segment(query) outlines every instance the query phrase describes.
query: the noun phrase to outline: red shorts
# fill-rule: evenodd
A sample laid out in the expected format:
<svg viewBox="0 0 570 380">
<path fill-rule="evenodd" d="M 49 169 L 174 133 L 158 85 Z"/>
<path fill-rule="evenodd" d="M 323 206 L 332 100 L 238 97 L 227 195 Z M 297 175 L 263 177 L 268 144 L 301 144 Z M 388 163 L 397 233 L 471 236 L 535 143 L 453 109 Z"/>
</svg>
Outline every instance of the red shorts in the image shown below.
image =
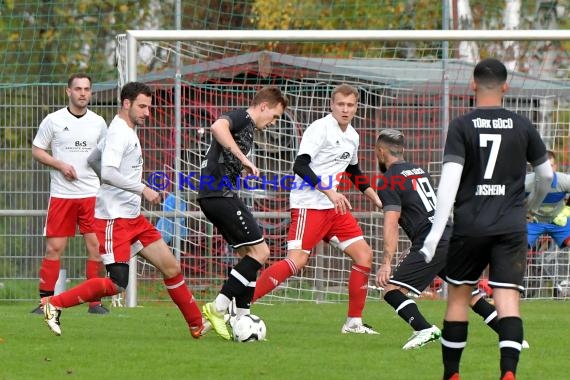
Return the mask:
<svg viewBox="0 0 570 380">
<path fill-rule="evenodd" d="M 343 215 L 339 214 L 333 209 L 317 210 L 319 209 L 291 209 L 291 222 L 288 234 L 288 249 L 301 249 L 308 252 L 322 240 L 332 244 L 343 250 L 355 241 L 363 239 L 363 233 L 357 221 L 349 211 Z"/>
<path fill-rule="evenodd" d="M 44 236 L 49 237 L 68 237 L 75 236 L 77 226 L 79 226 L 79 230 L 81 234 L 94 233 L 94 217 L 95 197 L 79 198 L 72 199 L 62 198 L 50 197 L 46 220 L 46 224 L 44 230 Z"/>
<path fill-rule="evenodd" d="M 159 232 L 142 214 L 137 217 L 130 219 L 125 218 L 109 219 L 95 219 L 95 230 L 99 243 L 99 251 L 102 257 L 103 263 L 106 265 L 114 263 L 128 263 L 131 257 L 135 255 L 138 250 L 133 250 L 131 255 L 131 245 L 146 247 L 152 243 L 162 238 Z"/>
</svg>

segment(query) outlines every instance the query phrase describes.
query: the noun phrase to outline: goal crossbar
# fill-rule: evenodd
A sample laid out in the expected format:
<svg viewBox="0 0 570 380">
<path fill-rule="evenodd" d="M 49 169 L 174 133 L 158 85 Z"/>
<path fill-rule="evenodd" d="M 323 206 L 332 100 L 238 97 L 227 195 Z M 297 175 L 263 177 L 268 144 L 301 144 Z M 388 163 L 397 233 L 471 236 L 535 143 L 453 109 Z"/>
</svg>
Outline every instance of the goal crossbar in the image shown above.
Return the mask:
<svg viewBox="0 0 570 380">
<path fill-rule="evenodd" d="M 272 41 L 276 40 L 287 41 L 354 41 L 358 40 L 401 41 L 495 41 L 548 40 L 570 40 L 570 30 L 127 30 L 126 34 L 127 44 L 127 80 L 132 81 L 137 81 L 137 69 L 136 65 L 137 49 L 137 41 L 171 41 L 182 40 L 205 41 Z"/>
</svg>

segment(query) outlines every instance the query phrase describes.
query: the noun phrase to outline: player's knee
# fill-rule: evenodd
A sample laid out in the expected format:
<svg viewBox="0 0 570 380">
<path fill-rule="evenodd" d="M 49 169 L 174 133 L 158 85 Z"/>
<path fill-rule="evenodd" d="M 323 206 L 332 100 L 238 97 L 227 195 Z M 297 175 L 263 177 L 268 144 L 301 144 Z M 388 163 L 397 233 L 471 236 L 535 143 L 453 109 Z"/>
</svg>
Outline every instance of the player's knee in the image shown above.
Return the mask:
<svg viewBox="0 0 570 380">
<path fill-rule="evenodd" d="M 46 255 L 45 253 L 46 258 L 51 259 L 59 259 L 62 255 L 66 247 L 67 240 L 63 240 L 59 239 L 56 241 L 51 240 L 53 239 L 49 239 L 46 248 Z"/>
<path fill-rule="evenodd" d="M 270 250 L 268 246 L 264 241 L 262 243 L 250 246 L 243 246 L 238 249 L 238 254 L 242 257 L 249 256 L 257 261 L 261 263 L 265 263 L 270 255 Z"/>
<path fill-rule="evenodd" d="M 181 273 L 181 268 L 178 262 L 174 261 L 176 262 L 169 263 L 160 268 L 164 278 L 172 278 L 176 276 L 180 273 Z"/>
<path fill-rule="evenodd" d="M 389 283 L 384 287 L 384 291 L 383 298 L 386 299 L 387 294 L 394 290 L 399 291 L 403 294 L 407 294 L 407 290 L 405 289 Z"/>
<path fill-rule="evenodd" d="M 360 252 L 355 255 L 353 255 L 353 260 L 355 264 L 367 267 L 371 267 L 372 261 L 372 251 L 371 249 L 367 249 Z"/>
<path fill-rule="evenodd" d="M 264 263 L 269 259 L 270 253 L 269 249 L 267 248 L 268 249 L 263 249 L 255 251 L 253 254 L 250 254 L 248 255 L 254 258 L 258 261 L 262 263 Z"/>
<path fill-rule="evenodd" d="M 309 258 L 309 254 L 301 250 L 289 250 L 287 257 L 290 260 L 294 263 L 298 271 L 302 269 L 307 263 Z"/>
<path fill-rule="evenodd" d="M 127 287 L 129 279 L 129 268 L 128 264 L 120 263 L 115 263 L 106 265 L 106 269 L 108 273 L 109 277 L 118 288 L 119 292 L 124 291 Z"/>
</svg>

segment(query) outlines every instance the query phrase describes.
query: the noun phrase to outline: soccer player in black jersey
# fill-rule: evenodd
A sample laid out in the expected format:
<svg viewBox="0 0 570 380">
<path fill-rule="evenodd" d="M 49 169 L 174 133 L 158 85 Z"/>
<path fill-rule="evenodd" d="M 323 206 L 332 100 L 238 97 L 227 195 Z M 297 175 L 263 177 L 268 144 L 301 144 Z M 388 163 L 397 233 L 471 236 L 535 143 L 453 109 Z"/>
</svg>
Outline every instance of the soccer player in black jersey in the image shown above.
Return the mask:
<svg viewBox="0 0 570 380">
<path fill-rule="evenodd" d="M 203 306 L 203 314 L 210 322 L 215 331 L 223 338 L 229 340 L 231 337 L 224 320 L 224 314 L 235 297 L 237 315 L 249 313 L 249 308 L 254 293 L 257 273 L 267 259 L 270 252 L 257 222 L 243 201 L 238 196 L 240 173 L 244 170 L 254 176 L 259 176 L 259 169 L 246 157 L 253 145 L 255 129 L 263 129 L 271 125 L 281 117 L 289 102 L 277 87 L 266 87 L 257 92 L 248 108 L 234 110 L 220 116 L 211 126 L 212 140 L 201 165 L 201 172 L 198 196 L 198 202 L 202 211 L 224 238 L 237 252 L 241 257 L 240 261 L 235 265 L 214 301 Z"/>
<path fill-rule="evenodd" d="M 446 225 L 442 238 L 439 242 L 433 259 L 427 264 L 419 251 L 430 229 L 436 207 L 436 195 L 430 174 L 420 166 L 404 160 L 404 135 L 399 130 L 385 129 L 380 132 L 376 142 L 376 154 L 382 176 L 378 184 L 378 194 L 384 206 L 383 243 L 383 262 L 376 275 L 376 284 L 384 288 L 384 300 L 396 310 L 397 314 L 413 328 L 414 332 L 402 349 L 406 350 L 421 347 L 430 342 L 439 339 L 441 332 L 435 325 L 430 324 L 420 312 L 415 301 L 405 296 L 409 292 L 419 295 L 433 280 L 436 276 L 445 277 L 444 269 L 452 228 L 451 222 Z M 494 331 L 498 332 L 498 322 L 495 307 L 482 298 L 476 287 L 470 305 Z M 392 273 L 391 263 L 397 248 L 399 237 L 399 224 L 410 240 L 411 246 L 401 259 Z"/>
<path fill-rule="evenodd" d="M 514 380 L 523 338 L 523 326 L 519 308 L 520 295 L 526 263 L 527 247 L 526 216 L 535 214 L 547 193 L 553 177 L 552 169 L 547 159 L 546 149 L 536 129 L 528 119 L 502 107 L 502 98 L 508 88 L 506 67 L 499 61 L 490 57 L 475 65 L 471 87 L 475 93 L 476 109 L 450 122 L 444 153 L 442 173 L 437 195 L 437 207 L 432 228 L 420 250 L 428 263 L 434 256 L 438 242 L 443 233 L 452 208 L 454 206 L 454 225 L 445 269 L 449 290 L 441 340 L 445 379 L 459 379 L 459 362 L 467 340 L 468 320 L 468 308 L 472 288 L 485 268 L 489 265 L 489 284 L 492 288 L 499 319 L 499 341 L 501 380 Z M 536 185 L 525 204 L 524 184 L 527 162 L 531 164 L 536 175 Z"/>
</svg>

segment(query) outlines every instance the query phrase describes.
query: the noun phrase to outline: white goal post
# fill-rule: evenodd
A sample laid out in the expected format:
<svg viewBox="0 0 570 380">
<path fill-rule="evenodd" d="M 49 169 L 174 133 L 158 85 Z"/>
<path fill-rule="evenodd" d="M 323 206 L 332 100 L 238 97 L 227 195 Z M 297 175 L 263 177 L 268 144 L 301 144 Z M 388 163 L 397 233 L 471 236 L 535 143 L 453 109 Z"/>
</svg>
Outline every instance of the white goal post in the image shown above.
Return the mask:
<svg viewBox="0 0 570 380">
<path fill-rule="evenodd" d="M 141 42 L 157 44 L 167 43 L 169 53 L 174 55 L 173 62 L 160 68 L 171 77 L 160 79 L 173 87 L 173 110 L 170 122 L 174 129 L 172 143 L 176 145 L 173 162 L 163 166 L 174 173 L 181 173 L 185 164 L 180 158 L 185 154 L 182 141 L 183 107 L 181 82 L 184 75 L 206 76 L 203 67 L 186 70 L 181 59 L 186 54 L 192 58 L 188 61 L 193 65 L 208 61 L 193 50 L 193 44 L 205 41 L 224 43 L 229 41 L 238 43 L 261 42 L 266 43 L 253 59 L 258 63 L 260 82 L 277 66 L 275 53 L 265 47 L 276 42 L 299 44 L 307 43 L 406 42 L 442 42 L 442 49 L 428 59 L 432 66 L 410 67 L 422 61 L 421 57 L 413 56 L 403 59 L 394 66 L 380 60 L 377 67 L 367 56 L 360 57 L 349 54 L 346 60 L 334 56 L 318 58 L 312 56 L 303 58 L 303 52 L 293 55 L 282 54 L 278 58 L 280 66 L 298 65 L 303 75 L 311 71 L 311 94 L 305 95 L 303 79 L 288 79 L 286 87 L 297 95 L 294 106 L 304 111 L 309 107 L 314 107 L 315 100 L 326 101 L 327 91 L 315 86 L 327 81 L 324 72 L 329 73 L 331 80 L 337 82 L 343 78 L 350 78 L 351 84 L 356 84 L 378 104 L 365 108 L 362 123 L 371 121 L 403 123 L 412 130 L 420 132 L 422 122 L 433 119 L 432 108 L 441 113 L 435 124 L 440 129 L 436 137 L 424 133 L 414 137 L 415 144 L 412 150 L 417 158 L 423 149 L 441 150 L 442 139 L 451 115 L 449 110 L 462 99 L 468 99 L 459 107 L 469 107 L 468 94 L 453 96 L 454 77 L 464 79 L 465 63 L 448 55 L 448 42 L 479 41 L 499 42 L 520 41 L 570 41 L 570 30 L 128 30 L 125 36 L 126 48 L 119 53 L 120 84 L 141 79 L 151 82 L 161 75 L 147 69 L 140 74 L 140 46 Z M 519 87 L 510 105 L 525 112 L 537 114 L 540 132 L 548 139 L 549 148 L 562 147 L 558 141 L 568 135 L 568 126 L 564 124 L 569 109 L 570 83 L 566 72 L 558 84 L 553 78 L 542 78 L 517 72 L 516 80 Z M 367 238 L 375 241 L 373 249 L 380 248 L 381 214 L 361 212 L 356 214 L 363 217 Z M 412 82 L 407 76 L 411 71 L 433 70 L 439 75 L 438 89 L 419 94 L 418 87 L 425 88 L 434 85 L 425 81 Z M 127 290 L 126 306 L 132 307 L 137 305 L 137 259 L 132 259 L 130 269 L 129 286 Z M 156 215 L 174 218 L 199 218 L 196 210 L 182 210 L 177 187 L 174 192 L 177 200 L 173 212 L 157 212 Z M 216 59 L 216 68 L 220 70 L 227 65 L 245 65 L 250 56 L 239 58 L 240 52 L 235 50 Z M 385 80 L 379 83 L 373 71 L 402 69 L 400 81 L 395 86 Z M 264 142 L 270 154 L 260 153 L 260 160 L 268 160 L 272 153 L 281 161 L 289 160 L 279 155 L 279 144 L 268 140 Z M 439 169 L 437 156 L 434 152 L 426 161 L 429 170 L 437 174 Z M 255 214 L 270 218 L 284 218 L 286 213 L 280 212 L 274 215 L 269 211 L 254 210 Z M 371 114 L 388 105 L 398 116 Z M 179 237 L 173 239 L 173 248 L 178 258 L 183 250 Z M 411 103 L 418 117 L 410 121 L 404 116 Z M 549 274 L 548 288 L 555 288 L 558 274 Z M 204 230 L 196 233 L 212 234 L 211 225 L 199 224 Z M 285 136 L 297 138 L 300 132 L 293 129 Z M 367 126 L 367 137 L 374 135 L 374 126 Z M 395 101 L 401 93 L 406 94 L 406 102 Z M 192 154 L 199 155 L 203 146 L 199 143 Z M 563 263 L 563 275 L 568 277 L 568 263 Z M 204 132 L 203 126 L 195 130 L 202 140 Z M 311 276 L 322 275 L 317 265 Z M 338 259 L 332 255 L 325 258 L 326 262 Z M 377 96 L 368 94 L 368 87 L 372 88 L 371 93 L 382 92 Z M 384 90 L 392 86 L 399 87 L 398 91 Z M 334 287 L 346 280 L 342 275 Z M 307 290 L 300 286 L 296 290 L 299 294 Z M 204 245 L 214 244 L 209 236 Z M 323 295 L 311 299 L 322 302 Z M 537 294 L 546 286 L 542 281 Z M 314 117 L 315 110 L 311 109 L 307 113 Z M 204 79 L 204 89 L 211 85 Z M 252 200 L 263 195 L 253 194 Z M 537 280 L 543 281 L 542 271 Z M 200 103 L 207 110 L 211 106 Z M 192 171 L 196 166 L 186 166 Z M 243 105 L 237 101 L 234 106 Z M 423 139 L 433 139 L 426 143 Z M 183 228 L 191 228 L 185 224 Z"/>
</svg>

